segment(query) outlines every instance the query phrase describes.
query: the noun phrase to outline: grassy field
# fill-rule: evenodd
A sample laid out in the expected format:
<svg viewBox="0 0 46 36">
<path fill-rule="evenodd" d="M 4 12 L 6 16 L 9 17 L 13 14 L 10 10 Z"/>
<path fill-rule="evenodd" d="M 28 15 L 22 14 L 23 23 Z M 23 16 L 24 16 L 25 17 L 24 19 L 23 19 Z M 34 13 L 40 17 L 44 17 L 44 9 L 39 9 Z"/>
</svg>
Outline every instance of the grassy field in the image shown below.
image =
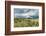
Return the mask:
<svg viewBox="0 0 46 36">
<path fill-rule="evenodd" d="M 14 27 L 38 27 L 39 25 L 38 19 L 34 19 L 28 18 L 14 18 Z"/>
</svg>

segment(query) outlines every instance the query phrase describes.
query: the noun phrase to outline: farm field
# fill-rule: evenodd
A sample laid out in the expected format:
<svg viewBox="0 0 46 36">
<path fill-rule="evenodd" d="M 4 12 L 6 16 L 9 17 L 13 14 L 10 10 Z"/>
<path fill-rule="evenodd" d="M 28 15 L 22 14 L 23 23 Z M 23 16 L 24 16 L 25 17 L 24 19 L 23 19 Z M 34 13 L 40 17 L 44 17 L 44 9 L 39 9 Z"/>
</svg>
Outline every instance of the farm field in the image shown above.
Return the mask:
<svg viewBox="0 0 46 36">
<path fill-rule="evenodd" d="M 14 27 L 38 27 L 39 25 L 39 19 L 37 18 L 38 19 L 26 18 L 14 18 Z"/>
</svg>

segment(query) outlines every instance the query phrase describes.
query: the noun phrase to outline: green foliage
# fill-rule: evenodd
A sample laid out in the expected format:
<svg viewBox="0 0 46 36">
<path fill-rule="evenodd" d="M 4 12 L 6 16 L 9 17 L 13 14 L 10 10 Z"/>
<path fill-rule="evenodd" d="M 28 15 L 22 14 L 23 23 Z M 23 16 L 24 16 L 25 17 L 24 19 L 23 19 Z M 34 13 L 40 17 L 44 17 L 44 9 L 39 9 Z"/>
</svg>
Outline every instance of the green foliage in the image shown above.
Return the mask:
<svg viewBox="0 0 46 36">
<path fill-rule="evenodd" d="M 39 25 L 38 19 L 34 19 L 24 18 L 14 18 L 14 27 L 38 27 Z"/>
</svg>

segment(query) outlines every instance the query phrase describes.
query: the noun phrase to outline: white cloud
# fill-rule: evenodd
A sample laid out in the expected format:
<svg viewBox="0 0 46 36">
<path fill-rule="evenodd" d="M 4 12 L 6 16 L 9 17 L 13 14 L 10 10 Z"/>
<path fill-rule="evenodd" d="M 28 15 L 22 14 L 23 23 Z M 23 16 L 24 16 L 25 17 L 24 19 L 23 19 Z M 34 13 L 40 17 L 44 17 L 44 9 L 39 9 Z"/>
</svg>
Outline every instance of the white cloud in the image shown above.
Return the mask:
<svg viewBox="0 0 46 36">
<path fill-rule="evenodd" d="M 22 9 L 25 11 L 22 13 L 17 13 L 13 15 L 18 16 L 26 17 L 33 16 L 39 15 L 38 14 L 38 10 L 34 10 L 26 9 Z"/>
</svg>

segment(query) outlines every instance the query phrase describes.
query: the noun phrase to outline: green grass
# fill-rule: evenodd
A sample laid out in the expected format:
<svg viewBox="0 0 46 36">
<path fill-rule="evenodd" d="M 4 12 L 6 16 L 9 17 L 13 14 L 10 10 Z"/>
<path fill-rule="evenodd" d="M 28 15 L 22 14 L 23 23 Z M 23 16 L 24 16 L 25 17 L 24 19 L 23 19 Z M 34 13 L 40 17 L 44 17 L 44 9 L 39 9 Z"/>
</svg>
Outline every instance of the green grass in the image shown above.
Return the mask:
<svg viewBox="0 0 46 36">
<path fill-rule="evenodd" d="M 31 19 L 27 18 L 14 18 L 14 27 L 38 27 L 39 25 L 38 19 L 33 19 L 29 18 Z"/>
</svg>

